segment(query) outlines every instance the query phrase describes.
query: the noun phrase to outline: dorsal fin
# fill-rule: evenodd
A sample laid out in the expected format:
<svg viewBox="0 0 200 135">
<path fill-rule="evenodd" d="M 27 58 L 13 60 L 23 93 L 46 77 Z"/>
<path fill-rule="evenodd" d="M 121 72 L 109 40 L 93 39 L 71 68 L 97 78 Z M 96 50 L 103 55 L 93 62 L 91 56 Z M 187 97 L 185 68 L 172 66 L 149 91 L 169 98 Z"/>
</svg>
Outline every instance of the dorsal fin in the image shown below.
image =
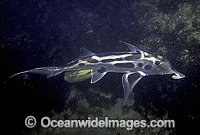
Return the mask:
<svg viewBox="0 0 200 135">
<path fill-rule="evenodd" d="M 122 43 L 126 44 L 129 50 L 134 53 L 137 53 L 138 48 L 135 46 L 126 42 L 122 41 L 119 42 Z"/>
<path fill-rule="evenodd" d="M 139 49 L 145 52 L 146 52 L 146 50 L 143 45 L 139 44 L 140 45 L 137 45 Z"/>
<path fill-rule="evenodd" d="M 76 59 L 72 61 L 67 63 L 68 65 L 74 63 L 74 62 L 86 57 L 88 57 L 93 55 L 96 54 L 83 47 L 81 47 L 80 50 L 80 56 Z"/>
<path fill-rule="evenodd" d="M 80 50 L 81 54 L 80 55 L 81 58 L 91 56 L 95 54 L 96 53 L 94 53 L 83 47 L 81 47 Z"/>
<path fill-rule="evenodd" d="M 144 50 L 133 45 L 129 43 L 122 41 L 119 42 L 122 43 L 126 44 L 129 50 L 133 53 L 141 52 L 144 51 Z"/>
</svg>

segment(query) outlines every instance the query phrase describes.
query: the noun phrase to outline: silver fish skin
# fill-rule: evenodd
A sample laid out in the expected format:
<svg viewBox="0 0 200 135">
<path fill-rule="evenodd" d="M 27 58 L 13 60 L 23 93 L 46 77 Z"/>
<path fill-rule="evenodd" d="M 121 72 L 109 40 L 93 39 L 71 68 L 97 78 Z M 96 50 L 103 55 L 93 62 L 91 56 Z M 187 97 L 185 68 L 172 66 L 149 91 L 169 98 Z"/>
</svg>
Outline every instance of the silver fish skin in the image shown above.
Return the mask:
<svg viewBox="0 0 200 135">
<path fill-rule="evenodd" d="M 121 41 L 122 43 L 126 44 L 129 50 L 130 51 L 123 52 L 119 52 L 103 53 L 97 54 L 90 51 L 84 48 L 80 48 L 81 54 L 81 56 L 77 59 L 70 62 L 65 66 L 63 67 L 40 67 L 17 73 L 9 77 L 10 78 L 11 78 L 17 75 L 27 73 L 33 73 L 37 74 L 46 75 L 48 79 L 49 78 L 60 74 L 64 72 L 71 71 L 82 70 L 86 70 L 90 69 L 92 75 L 91 79 L 91 83 L 95 83 L 105 76 L 105 75 L 110 72 L 121 73 L 125 74 L 122 77 L 122 83 L 124 91 L 124 97 L 122 101 L 121 106 L 123 106 L 129 95 L 135 86 L 144 76 L 153 75 L 158 75 L 175 74 L 171 77 L 174 79 L 180 79 L 186 77 L 183 74 L 175 70 L 169 61 L 165 58 L 159 55 L 155 56 L 145 51 L 140 49 L 135 46 L 125 42 Z"/>
</svg>

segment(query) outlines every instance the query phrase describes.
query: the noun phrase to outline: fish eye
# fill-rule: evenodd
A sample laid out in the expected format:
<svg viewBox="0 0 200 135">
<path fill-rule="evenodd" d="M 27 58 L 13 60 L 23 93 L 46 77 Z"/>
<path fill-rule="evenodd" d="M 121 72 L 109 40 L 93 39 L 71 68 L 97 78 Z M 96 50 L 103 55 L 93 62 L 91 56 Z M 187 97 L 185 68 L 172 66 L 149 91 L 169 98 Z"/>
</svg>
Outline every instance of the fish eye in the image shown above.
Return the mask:
<svg viewBox="0 0 200 135">
<path fill-rule="evenodd" d="M 155 65 L 159 65 L 160 63 L 160 61 L 155 61 Z"/>
</svg>

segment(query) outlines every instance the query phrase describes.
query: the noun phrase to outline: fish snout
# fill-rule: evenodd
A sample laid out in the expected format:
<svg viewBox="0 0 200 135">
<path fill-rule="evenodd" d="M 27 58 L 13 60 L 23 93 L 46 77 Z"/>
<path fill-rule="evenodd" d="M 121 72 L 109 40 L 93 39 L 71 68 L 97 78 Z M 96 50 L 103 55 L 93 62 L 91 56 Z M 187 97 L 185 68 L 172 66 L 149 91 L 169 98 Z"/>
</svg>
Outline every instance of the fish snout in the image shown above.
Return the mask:
<svg viewBox="0 0 200 135">
<path fill-rule="evenodd" d="M 174 71 L 175 76 L 174 74 L 172 77 L 174 79 L 181 79 L 185 77 L 185 75 L 177 71 Z"/>
</svg>

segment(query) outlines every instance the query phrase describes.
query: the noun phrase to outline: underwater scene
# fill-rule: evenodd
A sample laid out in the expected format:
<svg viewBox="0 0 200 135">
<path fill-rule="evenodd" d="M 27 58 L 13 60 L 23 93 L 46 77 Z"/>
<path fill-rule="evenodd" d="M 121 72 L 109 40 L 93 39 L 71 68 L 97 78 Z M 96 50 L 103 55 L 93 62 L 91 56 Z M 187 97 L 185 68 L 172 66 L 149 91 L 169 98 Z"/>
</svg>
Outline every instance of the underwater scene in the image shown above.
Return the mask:
<svg viewBox="0 0 200 135">
<path fill-rule="evenodd" d="M 0 58 L 0 97 L 2 130 L 7 133 L 26 135 L 177 135 L 194 134 L 198 133 L 200 114 L 200 20 L 200 0 L 194 0 L 1 0 L 1 35 Z"/>
</svg>

